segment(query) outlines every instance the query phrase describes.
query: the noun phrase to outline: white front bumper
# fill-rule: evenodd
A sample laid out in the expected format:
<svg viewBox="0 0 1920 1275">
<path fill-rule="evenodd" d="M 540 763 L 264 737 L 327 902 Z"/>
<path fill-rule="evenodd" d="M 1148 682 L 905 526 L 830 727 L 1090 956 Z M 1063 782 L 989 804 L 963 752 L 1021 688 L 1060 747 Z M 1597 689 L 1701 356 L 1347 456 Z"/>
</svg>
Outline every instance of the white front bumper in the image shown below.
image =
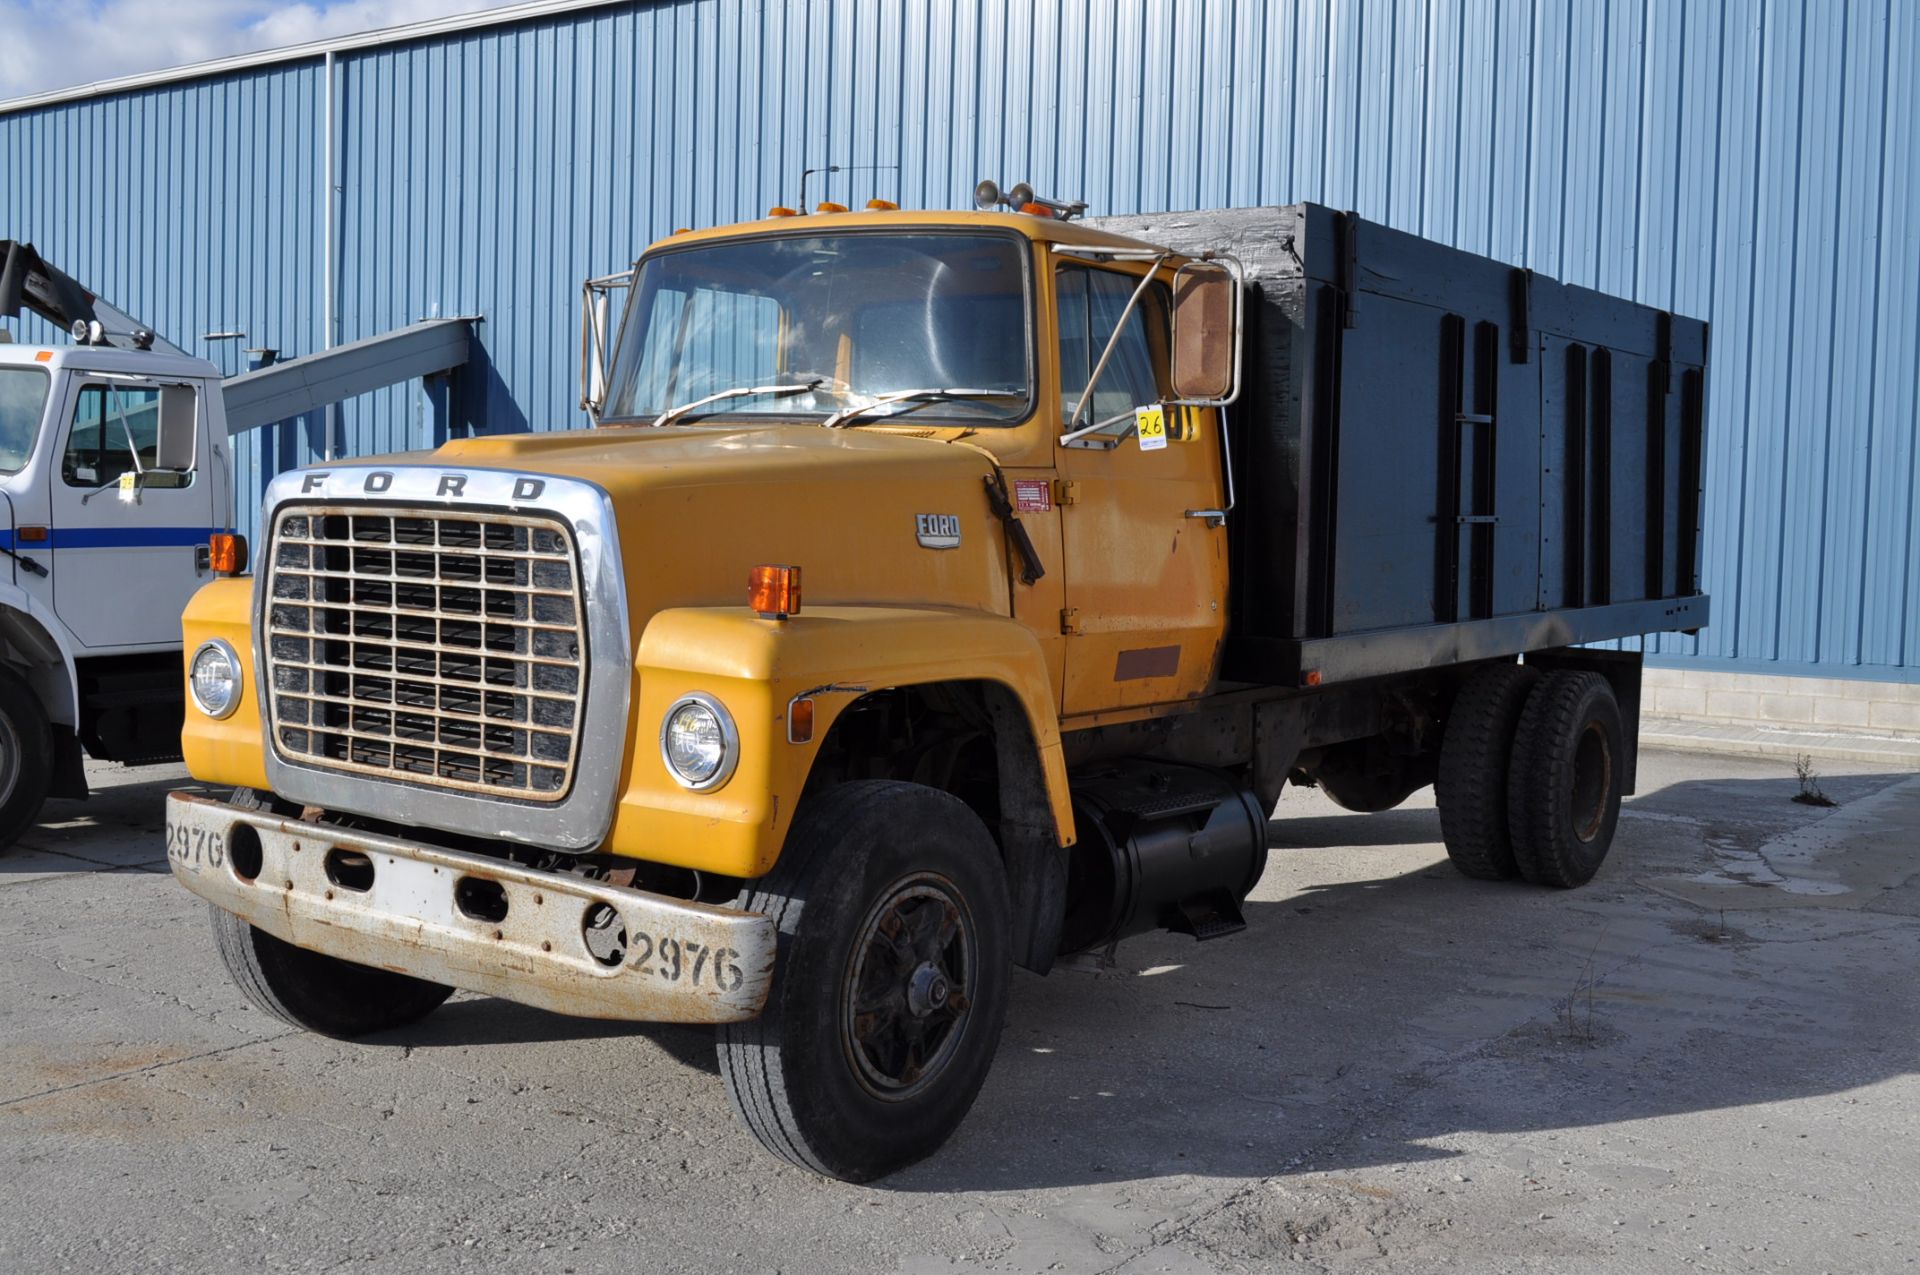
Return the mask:
<svg viewBox="0 0 1920 1275">
<path fill-rule="evenodd" d="M 771 981 L 777 936 L 773 922 L 763 915 L 693 903 L 492 859 L 245 809 L 183 793 L 172 793 L 167 801 L 167 848 L 173 872 L 190 890 L 257 927 L 300 948 L 570 1015 L 623 1020 L 722 1023 L 749 1019 L 760 1013 Z M 609 967 L 586 945 L 584 918 L 596 902 L 616 908 L 626 930 L 626 956 Z M 499 920 L 478 919 L 456 904 L 455 886 L 467 877 L 499 886 L 506 906 Z M 369 857 L 373 879 L 365 891 L 344 888 L 329 875 L 328 856 L 337 850 Z M 233 863 L 236 830 L 245 827 L 259 840 L 259 870 L 249 879 Z"/>
</svg>

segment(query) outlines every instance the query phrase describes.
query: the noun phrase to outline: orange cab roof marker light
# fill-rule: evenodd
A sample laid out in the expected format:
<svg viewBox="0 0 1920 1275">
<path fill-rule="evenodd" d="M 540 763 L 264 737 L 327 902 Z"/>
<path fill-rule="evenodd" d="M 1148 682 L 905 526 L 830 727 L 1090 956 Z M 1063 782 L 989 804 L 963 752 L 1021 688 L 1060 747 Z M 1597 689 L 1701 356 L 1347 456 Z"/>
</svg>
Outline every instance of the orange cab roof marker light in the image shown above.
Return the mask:
<svg viewBox="0 0 1920 1275">
<path fill-rule="evenodd" d="M 796 209 L 787 206 L 775 205 L 768 210 L 767 217 L 772 218 L 792 217 L 799 215 Z"/>
<path fill-rule="evenodd" d="M 822 201 L 817 204 L 815 209 L 816 213 L 843 213 L 850 210 L 847 205 L 831 201 Z"/>
<path fill-rule="evenodd" d="M 762 619 L 786 620 L 801 610 L 801 570 L 799 566 L 764 564 L 751 568 L 749 575 L 749 606 Z"/>
<path fill-rule="evenodd" d="M 870 211 L 895 211 L 899 209 L 900 205 L 894 201 L 878 198 L 868 200 L 864 208 Z"/>
</svg>

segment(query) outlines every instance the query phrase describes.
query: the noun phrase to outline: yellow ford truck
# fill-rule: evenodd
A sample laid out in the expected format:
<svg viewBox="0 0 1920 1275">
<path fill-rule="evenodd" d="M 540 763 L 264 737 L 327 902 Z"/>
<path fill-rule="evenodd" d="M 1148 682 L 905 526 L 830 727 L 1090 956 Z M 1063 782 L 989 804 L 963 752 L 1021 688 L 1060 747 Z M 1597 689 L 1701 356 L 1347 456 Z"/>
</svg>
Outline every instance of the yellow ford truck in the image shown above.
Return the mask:
<svg viewBox="0 0 1920 1275">
<path fill-rule="evenodd" d="M 1447 853 L 1467 875 L 1577 887 L 1599 870 L 1634 771 L 1640 656 L 1588 644 L 1706 623 L 1697 572 L 1705 324 L 1578 289 L 1313 205 L 1088 221 L 1071 206 L 983 184 L 978 211 L 822 210 L 673 235 L 645 251 L 586 380 L 594 429 L 461 439 L 430 453 L 335 463 L 281 475 L 267 494 L 249 575 L 210 582 L 185 613 L 188 767 L 232 797 L 171 796 L 166 837 L 175 875 L 210 902 L 220 955 L 255 1004 L 302 1027 L 344 1038 L 404 1026 L 462 989 L 582 1016 L 717 1024 L 720 1071 L 742 1121 L 774 1153 L 826 1175 L 871 1180 L 939 1148 L 971 1106 L 997 1049 L 1012 975 L 1155 928 L 1209 940 L 1244 929 L 1242 904 L 1266 867 L 1267 821 L 1284 784 L 1316 784 L 1351 810 L 1380 811 L 1435 783 Z"/>
</svg>

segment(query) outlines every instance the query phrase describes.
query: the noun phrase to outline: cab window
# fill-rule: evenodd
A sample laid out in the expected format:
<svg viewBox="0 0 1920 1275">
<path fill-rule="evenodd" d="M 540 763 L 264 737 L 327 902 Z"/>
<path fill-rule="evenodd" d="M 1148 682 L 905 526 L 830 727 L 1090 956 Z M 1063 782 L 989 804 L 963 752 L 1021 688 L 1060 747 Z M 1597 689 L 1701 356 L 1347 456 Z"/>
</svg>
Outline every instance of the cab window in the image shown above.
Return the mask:
<svg viewBox="0 0 1920 1275">
<path fill-rule="evenodd" d="M 1069 262 L 1057 268 L 1056 281 L 1060 334 L 1061 410 L 1063 423 L 1071 416 L 1138 283 L 1139 277 Z M 1169 289 L 1157 280 L 1141 295 L 1095 387 L 1092 401 L 1075 428 L 1104 423 L 1130 427 L 1133 411 L 1166 398 L 1166 353 L 1169 348 Z"/>
<path fill-rule="evenodd" d="M 713 395 L 736 390 L 700 417 L 802 419 L 878 407 L 866 423 L 910 413 L 916 422 L 988 426 L 1017 424 L 1031 413 L 1029 250 L 1022 239 L 996 234 L 859 231 L 758 237 L 663 251 L 641 264 L 613 361 L 603 423 L 642 420 Z M 938 390 L 966 390 L 894 406 L 888 396 Z M 754 394 L 753 386 L 812 384 L 804 393 Z"/>
<path fill-rule="evenodd" d="M 779 379 L 778 347 L 782 316 L 777 302 L 767 296 L 703 287 L 689 289 L 661 288 L 652 298 L 632 394 L 648 404 L 685 402 L 732 386 L 770 383 Z"/>
<path fill-rule="evenodd" d="M 79 394 L 62 462 L 62 477 L 67 485 L 91 489 L 115 484 L 126 474 L 140 472 L 142 488 L 184 487 L 192 483 L 194 415 L 193 391 L 186 388 L 89 384 Z"/>
<path fill-rule="evenodd" d="M 50 386 L 50 378 L 37 368 L 0 368 L 0 473 L 14 473 L 24 466 L 31 454 Z"/>
</svg>

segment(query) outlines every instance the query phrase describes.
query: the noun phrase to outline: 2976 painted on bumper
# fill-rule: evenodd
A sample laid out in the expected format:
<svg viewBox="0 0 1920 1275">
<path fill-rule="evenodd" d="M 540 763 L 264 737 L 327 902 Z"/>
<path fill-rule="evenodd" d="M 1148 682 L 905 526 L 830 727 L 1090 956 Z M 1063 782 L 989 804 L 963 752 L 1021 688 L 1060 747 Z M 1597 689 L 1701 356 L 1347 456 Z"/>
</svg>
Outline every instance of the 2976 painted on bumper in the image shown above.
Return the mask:
<svg viewBox="0 0 1920 1275">
<path fill-rule="evenodd" d="M 623 1020 L 723 1023 L 753 1019 L 766 1001 L 775 956 L 776 928 L 765 915 L 699 904 L 475 855 L 280 816 L 176 792 L 167 803 L 167 847 L 173 873 L 191 891 L 281 940 L 325 955 L 571 1015 Z"/>
</svg>

